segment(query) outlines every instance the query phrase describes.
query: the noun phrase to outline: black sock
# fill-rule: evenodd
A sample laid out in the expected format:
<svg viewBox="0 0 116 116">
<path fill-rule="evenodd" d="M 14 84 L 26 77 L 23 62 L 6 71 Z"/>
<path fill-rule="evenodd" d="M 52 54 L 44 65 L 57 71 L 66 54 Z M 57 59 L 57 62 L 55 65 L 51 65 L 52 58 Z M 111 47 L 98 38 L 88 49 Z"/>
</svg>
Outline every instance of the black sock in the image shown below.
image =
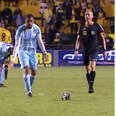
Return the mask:
<svg viewBox="0 0 116 116">
<path fill-rule="evenodd" d="M 91 71 L 90 76 L 91 74 L 90 81 L 90 85 L 92 88 L 94 83 L 96 72 L 95 71 Z"/>
<path fill-rule="evenodd" d="M 86 73 L 86 78 L 88 82 L 89 85 L 90 77 L 90 73 Z"/>
<path fill-rule="evenodd" d="M 5 67 L 5 71 L 4 69 L 5 73 L 5 79 L 7 79 L 8 70 L 8 66 L 6 64 Z"/>
</svg>

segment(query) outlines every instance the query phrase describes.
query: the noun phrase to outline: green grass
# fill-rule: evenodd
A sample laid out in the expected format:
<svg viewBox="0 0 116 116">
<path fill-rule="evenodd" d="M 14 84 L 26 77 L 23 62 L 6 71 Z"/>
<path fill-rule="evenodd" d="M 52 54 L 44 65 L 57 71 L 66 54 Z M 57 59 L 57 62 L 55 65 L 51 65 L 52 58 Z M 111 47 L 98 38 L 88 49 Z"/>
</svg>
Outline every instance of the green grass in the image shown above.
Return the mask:
<svg viewBox="0 0 116 116">
<path fill-rule="evenodd" d="M 44 68 L 40 68 L 38 71 L 37 78 L 35 83 L 33 86 L 33 96 L 32 98 L 28 98 L 24 89 L 24 86 L 22 77 L 22 73 L 21 69 L 17 68 L 12 69 L 14 70 L 9 71 L 8 80 L 4 82 L 7 87 L 5 88 L 0 88 L 0 116 L 114 116 L 114 67 L 110 66 L 102 67 L 97 67 L 97 73 L 95 81 L 95 93 L 93 94 L 87 94 L 88 90 L 87 83 L 85 76 L 85 72 L 84 67 L 66 67 Z M 70 91 L 72 92 L 71 99 L 70 101 L 61 101 L 61 93 L 64 91 Z"/>
</svg>

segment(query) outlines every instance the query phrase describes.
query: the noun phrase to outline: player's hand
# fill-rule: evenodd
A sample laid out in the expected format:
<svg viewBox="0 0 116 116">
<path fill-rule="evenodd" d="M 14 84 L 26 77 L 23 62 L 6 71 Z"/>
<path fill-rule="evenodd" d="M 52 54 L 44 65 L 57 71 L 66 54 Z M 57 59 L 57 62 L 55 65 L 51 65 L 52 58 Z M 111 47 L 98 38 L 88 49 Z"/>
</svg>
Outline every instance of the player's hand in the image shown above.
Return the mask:
<svg viewBox="0 0 116 116">
<path fill-rule="evenodd" d="M 104 59 L 105 59 L 107 55 L 106 51 L 104 51 L 103 55 Z"/>
<path fill-rule="evenodd" d="M 78 51 L 74 51 L 74 55 L 77 56 L 78 56 Z"/>
<path fill-rule="evenodd" d="M 8 66 L 8 69 L 12 69 L 14 67 L 14 63 L 15 62 L 11 61 Z"/>
<path fill-rule="evenodd" d="M 48 61 L 48 57 L 47 52 L 44 56 L 44 60 L 45 62 Z"/>
</svg>

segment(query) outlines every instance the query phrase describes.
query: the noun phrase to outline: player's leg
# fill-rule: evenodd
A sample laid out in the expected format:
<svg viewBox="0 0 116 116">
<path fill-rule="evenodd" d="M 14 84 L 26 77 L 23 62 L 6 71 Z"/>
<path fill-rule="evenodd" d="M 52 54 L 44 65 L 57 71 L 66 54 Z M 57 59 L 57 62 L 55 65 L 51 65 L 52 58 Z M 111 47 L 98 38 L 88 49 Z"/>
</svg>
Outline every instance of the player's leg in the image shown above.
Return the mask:
<svg viewBox="0 0 116 116">
<path fill-rule="evenodd" d="M 35 70 L 31 70 L 30 83 L 31 88 L 36 78 L 36 72 L 38 71 Z"/>
<path fill-rule="evenodd" d="M 3 64 L 4 77 L 5 80 L 7 80 L 8 70 L 8 64 Z"/>
<path fill-rule="evenodd" d="M 1 72 L 2 80 L 5 80 L 5 70 L 4 65 L 3 63 L 2 70 L 2 74 Z"/>
<path fill-rule="evenodd" d="M 30 83 L 30 68 L 27 66 L 26 65 L 23 69 L 23 77 L 24 83 L 26 90 L 26 91 L 28 95 L 28 96 L 32 97 L 32 93 Z"/>
<path fill-rule="evenodd" d="M 19 55 L 18 53 L 20 63 L 21 65 L 22 70 L 23 68 L 23 77 L 24 83 L 26 90 L 26 91 L 29 97 L 30 96 L 31 98 L 32 95 L 30 83 L 30 72 L 29 61 L 29 57 L 27 52 L 23 51 L 19 51 Z"/>
<path fill-rule="evenodd" d="M 9 65 L 5 64 L 4 68 L 5 80 L 7 79 L 8 71 L 8 66 Z"/>
<path fill-rule="evenodd" d="M 5 58 L 3 64 L 4 75 L 5 81 L 7 78 L 8 72 L 8 68 L 9 58 Z"/>
<path fill-rule="evenodd" d="M 2 66 L 0 66 L 0 87 L 3 87 L 3 83 L 2 72 Z"/>
<path fill-rule="evenodd" d="M 0 57 L 0 87 L 3 87 L 4 86 L 3 82 L 4 78 L 4 68 L 3 67 L 4 57 Z"/>
<path fill-rule="evenodd" d="M 29 57 L 29 63 L 31 71 L 30 82 L 31 88 L 34 82 L 36 77 L 37 67 L 36 54 L 35 53 L 31 53 L 31 55 Z"/>
<path fill-rule="evenodd" d="M 0 69 L 0 87 L 5 87 L 3 83 L 4 79 L 5 81 L 5 75 L 4 68 L 1 64 Z"/>
</svg>

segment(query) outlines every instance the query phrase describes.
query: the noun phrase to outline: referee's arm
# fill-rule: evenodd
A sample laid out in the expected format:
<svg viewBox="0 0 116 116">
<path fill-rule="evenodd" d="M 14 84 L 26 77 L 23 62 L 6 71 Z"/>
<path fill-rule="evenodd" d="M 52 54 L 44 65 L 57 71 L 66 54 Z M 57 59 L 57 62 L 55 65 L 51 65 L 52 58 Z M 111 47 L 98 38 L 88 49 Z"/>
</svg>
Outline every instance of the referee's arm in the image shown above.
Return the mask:
<svg viewBox="0 0 116 116">
<path fill-rule="evenodd" d="M 75 46 L 75 53 L 74 51 L 75 56 L 78 56 L 78 52 L 80 45 L 80 35 L 77 35 L 77 38 Z"/>
<path fill-rule="evenodd" d="M 100 37 L 101 35 L 102 42 L 104 53 L 103 54 L 105 59 L 106 55 L 106 43 L 105 38 L 103 33 L 100 33 Z"/>
</svg>

